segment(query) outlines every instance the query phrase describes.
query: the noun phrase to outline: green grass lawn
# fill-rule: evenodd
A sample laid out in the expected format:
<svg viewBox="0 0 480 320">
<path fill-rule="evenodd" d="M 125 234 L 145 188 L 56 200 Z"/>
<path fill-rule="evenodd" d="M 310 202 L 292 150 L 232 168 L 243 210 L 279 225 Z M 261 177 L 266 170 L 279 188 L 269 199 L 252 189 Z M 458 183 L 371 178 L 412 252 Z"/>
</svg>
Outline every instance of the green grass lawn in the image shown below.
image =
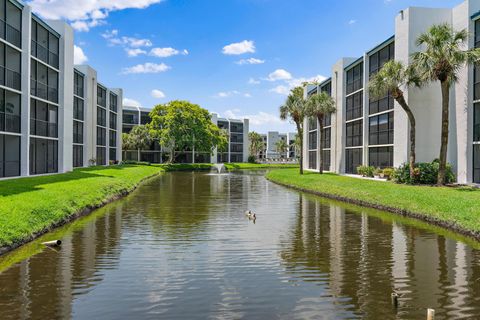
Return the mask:
<svg viewBox="0 0 480 320">
<path fill-rule="evenodd" d="M 267 173 L 267 179 L 285 185 L 323 194 L 357 201 L 361 201 L 365 204 L 385 206 L 394 209 L 421 215 L 455 225 L 467 231 L 480 232 L 480 189 L 469 187 L 441 187 L 401 185 L 390 182 L 375 181 L 330 174 L 322 174 L 306 172 L 302 177 L 296 169 L 288 169 L 284 170 L 273 170 Z"/>
<path fill-rule="evenodd" d="M 132 190 L 139 182 L 148 177 L 164 171 L 162 167 L 154 166 L 118 165 L 120 166 L 82 168 L 76 169 L 73 172 L 62 174 L 12 179 L 0 182 L 0 247 L 9 246 L 25 239 L 29 239 L 32 235 L 60 222 L 85 208 L 98 206 L 115 196 Z"/>
</svg>

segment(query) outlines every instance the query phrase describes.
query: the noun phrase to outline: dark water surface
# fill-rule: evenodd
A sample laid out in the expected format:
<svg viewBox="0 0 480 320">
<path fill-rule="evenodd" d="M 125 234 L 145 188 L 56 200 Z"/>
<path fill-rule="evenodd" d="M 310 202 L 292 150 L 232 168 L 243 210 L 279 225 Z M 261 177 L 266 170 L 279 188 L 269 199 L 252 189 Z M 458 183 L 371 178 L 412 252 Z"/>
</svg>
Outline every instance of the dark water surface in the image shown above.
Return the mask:
<svg viewBox="0 0 480 320">
<path fill-rule="evenodd" d="M 131 195 L 0 259 L 0 319 L 241 319 L 426 319 L 426 308 L 436 308 L 436 319 L 480 319 L 480 257 L 479 244 L 418 222 L 397 217 L 377 211 L 351 206 L 296 192 L 266 181 L 262 172 L 244 172 L 226 175 L 211 175 L 203 173 L 169 173 L 151 180 Z M 60 251 L 42 248 L 39 242 L 61 237 L 65 244 Z M 401 295 L 398 310 L 392 307 L 390 295 L 394 290 Z M 244 216 L 245 209 L 253 209 L 259 215 L 255 224 Z"/>
</svg>

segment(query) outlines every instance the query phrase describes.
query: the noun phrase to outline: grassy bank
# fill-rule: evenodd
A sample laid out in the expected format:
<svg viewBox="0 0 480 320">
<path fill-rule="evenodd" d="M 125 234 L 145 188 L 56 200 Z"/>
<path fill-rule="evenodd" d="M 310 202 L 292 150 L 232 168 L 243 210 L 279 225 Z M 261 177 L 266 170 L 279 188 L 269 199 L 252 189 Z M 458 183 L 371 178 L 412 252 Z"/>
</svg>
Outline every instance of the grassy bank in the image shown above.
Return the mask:
<svg viewBox="0 0 480 320">
<path fill-rule="evenodd" d="M 45 231 L 51 226 L 58 225 L 67 220 L 73 215 L 89 208 L 95 208 L 117 196 L 127 193 L 133 189 L 143 180 L 164 170 L 162 167 L 150 166 L 120 165 L 121 166 L 80 168 L 69 173 L 45 176 L 31 177 L 0 181 L 0 249 L 4 247 L 13 246 L 31 238 L 38 233 Z"/>
<path fill-rule="evenodd" d="M 225 165 L 228 170 L 232 170 L 253 169 L 268 169 L 273 168 L 277 169 L 284 168 L 298 168 L 298 164 L 283 164 L 279 163 L 277 164 L 245 163 L 226 163 Z"/>
<path fill-rule="evenodd" d="M 391 182 L 374 181 L 354 178 L 332 174 L 322 174 L 306 172 L 303 176 L 299 174 L 298 170 L 288 169 L 286 170 L 274 170 L 267 173 L 267 178 L 272 181 L 284 185 L 325 196 L 381 209 L 414 217 L 440 225 L 480 239 L 480 189 L 468 187 L 460 187 L 456 188 L 448 187 L 413 186 L 395 184 Z"/>
</svg>

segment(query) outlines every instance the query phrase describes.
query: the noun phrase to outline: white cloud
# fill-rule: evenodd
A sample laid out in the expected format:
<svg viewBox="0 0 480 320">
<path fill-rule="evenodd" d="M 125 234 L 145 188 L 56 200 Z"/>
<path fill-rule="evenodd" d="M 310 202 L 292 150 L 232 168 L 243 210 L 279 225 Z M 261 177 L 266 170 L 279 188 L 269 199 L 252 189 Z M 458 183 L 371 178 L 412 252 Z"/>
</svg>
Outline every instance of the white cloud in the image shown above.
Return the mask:
<svg viewBox="0 0 480 320">
<path fill-rule="evenodd" d="M 137 101 L 133 99 L 128 98 L 124 98 L 123 101 L 123 105 L 128 106 L 141 106 L 140 102 Z"/>
<path fill-rule="evenodd" d="M 357 21 L 358 20 L 351 19 L 353 20 L 349 20 L 348 24 L 351 25 L 355 24 Z"/>
<path fill-rule="evenodd" d="M 165 98 L 166 96 L 161 90 L 155 89 L 151 91 L 151 96 L 158 99 Z"/>
<path fill-rule="evenodd" d="M 273 88 L 268 91 L 283 95 L 288 95 L 290 92 L 290 88 L 284 85 L 279 85 L 274 88 Z"/>
<path fill-rule="evenodd" d="M 236 43 L 234 43 L 224 46 L 222 50 L 222 53 L 226 55 L 238 55 L 248 53 L 254 53 L 255 51 L 255 46 L 253 41 L 249 40 L 244 40 L 244 41 Z"/>
<path fill-rule="evenodd" d="M 249 78 L 248 83 L 249 84 L 260 84 L 260 81 L 253 78 Z"/>
<path fill-rule="evenodd" d="M 280 119 L 278 115 L 273 114 L 261 111 L 256 114 L 245 115 L 241 115 L 239 109 L 232 109 L 224 112 L 223 116 L 227 118 L 238 119 L 249 119 L 250 124 L 258 126 L 266 125 L 279 124 L 285 123 Z"/>
<path fill-rule="evenodd" d="M 125 48 L 126 54 L 127 52 L 128 57 L 136 57 L 141 54 L 145 54 L 148 53 L 144 50 L 139 48 L 131 49 L 133 48 Z"/>
<path fill-rule="evenodd" d="M 86 63 L 88 61 L 88 57 L 85 54 L 82 48 L 78 46 L 74 45 L 74 64 L 76 64 L 78 65 Z"/>
<path fill-rule="evenodd" d="M 117 46 L 122 46 L 132 48 L 150 47 L 153 45 L 150 39 L 130 37 L 125 36 L 119 37 L 119 32 L 116 28 L 112 30 L 108 30 L 100 35 L 106 39 L 110 46 L 114 46 L 119 45 Z"/>
<path fill-rule="evenodd" d="M 125 74 L 140 74 L 155 73 L 159 73 L 164 72 L 170 69 L 171 68 L 167 65 L 163 63 L 159 64 L 153 63 L 143 63 L 145 64 L 140 64 L 130 67 L 124 68 L 122 73 Z"/>
<path fill-rule="evenodd" d="M 167 48 L 152 48 L 149 54 L 156 57 L 163 58 L 181 54 L 184 55 L 188 55 L 188 51 L 185 49 L 181 51 L 178 50 L 170 47 L 165 47 Z"/>
<path fill-rule="evenodd" d="M 213 96 L 216 98 L 225 98 L 237 95 L 238 96 L 242 96 L 247 98 L 251 98 L 253 96 L 249 93 L 243 93 L 236 90 L 231 90 L 233 91 L 227 91 L 219 92 Z"/>
<path fill-rule="evenodd" d="M 269 81 L 288 80 L 292 79 L 292 74 L 287 71 L 283 69 L 278 69 L 276 70 L 268 75 L 268 76 L 265 80 Z"/>
<path fill-rule="evenodd" d="M 248 59 L 242 59 L 236 62 L 236 64 L 242 65 L 249 64 L 261 64 L 265 63 L 265 60 L 258 59 L 254 58 L 250 58 Z"/>
<path fill-rule="evenodd" d="M 110 12 L 133 8 L 136 9 L 143 9 L 153 4 L 162 2 L 164 0 L 95 0 L 86 0 L 82 1 L 76 0 L 32 0 L 26 3 L 31 6 L 34 12 L 47 19 L 62 20 L 66 20 L 72 22 L 72 26 L 79 31 L 87 31 L 92 27 L 105 23 L 105 20 Z"/>
</svg>

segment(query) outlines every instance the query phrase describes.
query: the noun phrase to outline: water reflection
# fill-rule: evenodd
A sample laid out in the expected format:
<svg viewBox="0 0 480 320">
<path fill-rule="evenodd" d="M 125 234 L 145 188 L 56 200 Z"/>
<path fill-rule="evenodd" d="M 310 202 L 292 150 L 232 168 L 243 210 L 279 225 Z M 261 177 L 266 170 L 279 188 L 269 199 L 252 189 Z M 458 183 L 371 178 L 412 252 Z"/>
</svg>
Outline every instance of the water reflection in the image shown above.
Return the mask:
<svg viewBox="0 0 480 320">
<path fill-rule="evenodd" d="M 262 172 L 245 172 L 227 175 L 212 175 L 186 172 L 166 174 L 147 183 L 126 199 L 117 202 L 48 236 L 63 239 L 64 245 L 58 252 L 33 243 L 10 255 L 0 258 L 0 319 L 63 319 L 67 318 L 86 319 L 100 318 L 185 319 L 203 318 L 222 319 L 339 319 L 423 319 L 427 308 L 436 308 L 436 319 L 475 318 L 480 315 L 480 259 L 479 244 L 456 238 L 444 231 L 410 220 L 298 193 L 265 181 Z M 398 310 L 392 307 L 389 294 L 395 291 L 401 295 Z M 259 215 L 255 225 L 242 212 L 251 208 Z"/>
</svg>

